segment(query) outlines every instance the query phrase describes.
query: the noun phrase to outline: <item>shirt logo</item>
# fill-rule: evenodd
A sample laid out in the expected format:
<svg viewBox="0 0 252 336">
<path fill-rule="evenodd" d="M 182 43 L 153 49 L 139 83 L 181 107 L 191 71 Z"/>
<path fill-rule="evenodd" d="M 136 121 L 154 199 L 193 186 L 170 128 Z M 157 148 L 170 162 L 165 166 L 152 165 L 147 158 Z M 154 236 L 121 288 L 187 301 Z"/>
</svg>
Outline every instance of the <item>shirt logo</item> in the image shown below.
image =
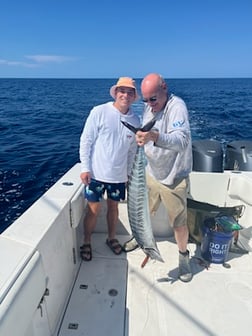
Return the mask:
<svg viewBox="0 0 252 336">
<path fill-rule="evenodd" d="M 175 128 L 182 127 L 184 125 L 185 121 L 181 120 L 182 121 L 177 121 L 173 123 L 173 127 Z"/>
</svg>

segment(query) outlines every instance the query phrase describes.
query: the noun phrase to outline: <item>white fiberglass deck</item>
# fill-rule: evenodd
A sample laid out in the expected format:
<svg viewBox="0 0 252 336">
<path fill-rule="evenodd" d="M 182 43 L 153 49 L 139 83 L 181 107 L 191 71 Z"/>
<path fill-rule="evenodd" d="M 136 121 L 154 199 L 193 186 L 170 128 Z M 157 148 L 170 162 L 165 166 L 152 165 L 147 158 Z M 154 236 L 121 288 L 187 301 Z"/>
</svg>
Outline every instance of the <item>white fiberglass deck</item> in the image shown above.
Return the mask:
<svg viewBox="0 0 252 336">
<path fill-rule="evenodd" d="M 176 244 L 172 241 L 163 240 L 158 242 L 159 249 L 165 261 L 164 263 L 149 261 L 145 267 L 141 269 L 141 264 L 145 256 L 140 249 L 118 256 L 114 255 L 105 244 L 106 234 L 96 233 L 93 237 L 93 260 L 89 262 L 82 262 L 70 302 L 59 334 L 60 336 L 81 335 L 97 336 L 101 334 L 119 336 L 151 336 L 155 335 L 167 336 L 213 335 L 218 336 L 247 335 L 251 334 L 252 326 L 252 253 L 242 255 L 229 252 L 227 261 L 231 268 L 224 268 L 222 264 L 213 264 L 207 269 L 200 265 L 198 259 L 194 256 L 200 256 L 200 252 L 195 244 L 188 244 L 191 256 L 191 264 L 194 276 L 191 282 L 183 283 L 177 279 L 178 254 Z M 128 236 L 118 236 L 121 242 L 127 240 Z"/>
</svg>

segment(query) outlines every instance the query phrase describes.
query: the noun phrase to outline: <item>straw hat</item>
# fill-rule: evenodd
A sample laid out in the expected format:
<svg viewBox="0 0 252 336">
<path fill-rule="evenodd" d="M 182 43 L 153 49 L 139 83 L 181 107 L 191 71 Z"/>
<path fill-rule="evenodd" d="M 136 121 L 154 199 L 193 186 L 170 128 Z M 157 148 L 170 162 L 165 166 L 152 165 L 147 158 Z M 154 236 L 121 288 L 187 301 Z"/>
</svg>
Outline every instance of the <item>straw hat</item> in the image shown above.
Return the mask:
<svg viewBox="0 0 252 336">
<path fill-rule="evenodd" d="M 132 78 L 128 77 L 120 77 L 115 85 L 113 85 L 110 89 L 110 94 L 115 100 L 116 92 L 116 88 L 121 87 L 125 87 L 132 88 L 134 89 L 136 94 L 135 101 L 139 99 L 139 95 L 138 95 L 136 87 L 135 82 Z"/>
</svg>

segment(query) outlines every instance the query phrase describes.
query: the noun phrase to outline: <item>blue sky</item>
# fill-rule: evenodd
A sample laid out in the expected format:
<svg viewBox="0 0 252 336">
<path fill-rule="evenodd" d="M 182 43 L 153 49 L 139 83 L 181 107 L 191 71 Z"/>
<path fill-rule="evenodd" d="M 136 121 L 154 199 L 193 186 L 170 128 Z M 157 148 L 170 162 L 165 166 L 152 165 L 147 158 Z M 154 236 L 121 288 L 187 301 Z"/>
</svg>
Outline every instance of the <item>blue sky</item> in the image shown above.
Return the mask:
<svg viewBox="0 0 252 336">
<path fill-rule="evenodd" d="M 122 76 L 131 76 L 135 78 L 141 78 L 150 72 L 157 72 L 168 78 L 237 77 L 252 77 L 252 0 L 246 0 L 148 0 L 28 0 L 1 0 L 0 19 L 0 77 L 55 78 L 116 78 Z"/>
</svg>

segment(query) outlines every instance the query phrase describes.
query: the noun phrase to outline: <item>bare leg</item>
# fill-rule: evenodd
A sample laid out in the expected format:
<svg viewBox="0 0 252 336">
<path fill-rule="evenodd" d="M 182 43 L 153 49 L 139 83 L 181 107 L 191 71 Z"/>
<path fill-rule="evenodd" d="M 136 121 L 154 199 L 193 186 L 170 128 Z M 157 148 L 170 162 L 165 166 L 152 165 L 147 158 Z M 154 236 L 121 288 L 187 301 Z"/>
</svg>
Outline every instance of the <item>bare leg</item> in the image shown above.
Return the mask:
<svg viewBox="0 0 252 336">
<path fill-rule="evenodd" d="M 175 228 L 174 229 L 174 233 L 175 239 L 177 243 L 179 251 L 182 252 L 186 252 L 187 250 L 187 246 L 189 235 L 189 233 L 187 225 L 185 225 Z"/>
<path fill-rule="evenodd" d="M 118 206 L 118 202 L 110 199 L 107 199 L 107 218 L 108 232 L 108 236 L 109 240 L 114 239 L 116 234 L 116 229 L 118 221 L 119 215 Z"/>
<path fill-rule="evenodd" d="M 122 251 L 122 247 L 119 243 L 117 239 L 115 238 L 116 234 L 116 230 L 119 216 L 118 206 L 118 202 L 110 199 L 108 199 L 107 202 L 107 216 L 108 234 L 107 245 L 112 249 L 115 254 L 120 254 Z"/>
<path fill-rule="evenodd" d="M 88 202 L 87 207 L 87 211 L 84 220 L 84 243 L 89 243 L 91 242 L 91 238 L 92 232 L 93 232 L 96 225 L 98 215 L 100 210 L 101 204 L 100 202 Z"/>
</svg>

